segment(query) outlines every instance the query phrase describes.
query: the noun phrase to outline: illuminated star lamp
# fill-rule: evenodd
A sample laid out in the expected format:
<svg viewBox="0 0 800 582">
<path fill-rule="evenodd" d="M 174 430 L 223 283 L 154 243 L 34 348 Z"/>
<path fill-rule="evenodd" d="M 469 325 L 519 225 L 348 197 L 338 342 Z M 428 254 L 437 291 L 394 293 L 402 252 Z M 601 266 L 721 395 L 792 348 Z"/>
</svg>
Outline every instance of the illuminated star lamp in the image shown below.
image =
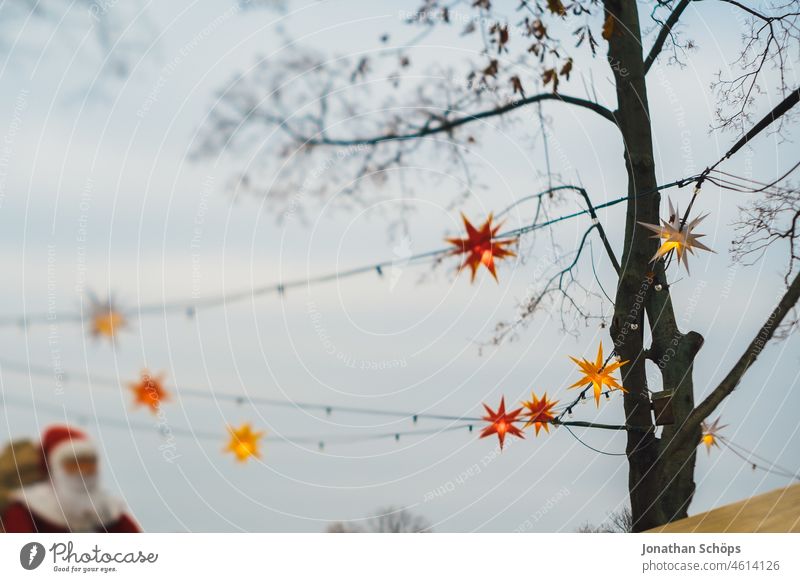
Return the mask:
<svg viewBox="0 0 800 582">
<path fill-rule="evenodd" d="M 118 331 L 125 328 L 128 324 L 125 316 L 119 309 L 114 306 L 113 302 L 109 301 L 105 303 L 93 302 L 91 313 L 91 333 L 93 337 L 105 337 L 113 342 Z"/>
<path fill-rule="evenodd" d="M 527 410 L 524 414 L 526 417 L 526 423 L 523 428 L 526 428 L 532 425 L 535 427 L 535 434 L 537 437 L 541 428 L 549 433 L 549 426 L 555 418 L 552 410 L 558 403 L 558 401 L 552 401 L 548 400 L 546 391 L 541 399 L 537 398 L 536 394 L 532 392 L 530 401 L 523 401 L 523 407 Z"/>
<path fill-rule="evenodd" d="M 510 434 L 524 439 L 524 433 L 513 424 L 520 419 L 518 417 L 522 411 L 522 407 L 507 413 L 505 409 L 504 397 L 502 397 L 497 411 L 492 410 L 488 405 L 482 404 L 488 414 L 481 419 L 490 423 L 488 427 L 484 428 L 479 437 L 484 438 L 492 435 L 497 434 L 502 451 L 506 434 Z"/>
<path fill-rule="evenodd" d="M 713 423 L 707 424 L 704 420 L 701 424 L 701 439 L 700 444 L 704 444 L 706 447 L 709 455 L 713 446 L 719 447 L 718 441 L 721 437 L 718 433 L 729 425 L 725 425 L 719 426 L 720 417 L 718 417 Z"/>
<path fill-rule="evenodd" d="M 493 217 L 492 213 L 478 230 L 476 229 L 462 213 L 462 218 L 467 234 L 467 238 L 447 238 L 446 241 L 456 247 L 449 252 L 449 256 L 465 254 L 466 257 L 459 270 L 469 267 L 471 271 L 471 282 L 474 282 L 478 268 L 482 265 L 487 268 L 497 282 L 498 280 L 495 267 L 495 259 L 503 259 L 509 257 L 516 257 L 515 253 L 507 248 L 517 242 L 517 238 L 499 240 L 495 238 L 502 224 L 492 226 Z"/>
<path fill-rule="evenodd" d="M 145 406 L 149 407 L 152 413 L 157 414 L 159 410 L 161 403 L 171 399 L 169 394 L 165 389 L 163 385 L 164 373 L 154 376 L 150 374 L 146 369 L 141 372 L 141 379 L 137 382 L 129 383 L 129 388 L 133 391 L 134 397 L 134 404 L 138 406 Z"/>
<path fill-rule="evenodd" d="M 693 248 L 712 252 L 714 251 L 697 240 L 706 235 L 696 234 L 692 230 L 709 215 L 706 214 L 688 222 L 681 227 L 682 219 L 678 208 L 674 208 L 670 199 L 669 203 L 670 221 L 661 219 L 662 225 L 639 222 L 640 225 L 655 233 L 652 238 L 663 239 L 662 243 L 651 261 L 655 261 L 674 250 L 680 264 L 681 260 L 689 274 L 688 255 L 694 253 Z"/>
<path fill-rule="evenodd" d="M 589 385 L 590 383 L 593 388 L 596 404 L 599 408 L 599 401 L 605 385 L 611 389 L 617 389 L 627 393 L 627 391 L 611 374 L 629 362 L 627 361 L 617 361 L 611 362 L 604 366 L 603 349 L 601 342 L 595 362 L 585 359 L 580 359 L 570 356 L 570 359 L 579 367 L 583 377 L 568 388 L 570 389 Z"/>
<path fill-rule="evenodd" d="M 250 423 L 244 423 L 238 429 L 231 426 L 228 427 L 230 438 L 229 443 L 225 449 L 226 452 L 230 452 L 234 454 L 238 462 L 245 462 L 251 457 L 261 458 L 259 447 L 259 440 L 266 434 L 262 431 L 254 432 Z"/>
</svg>

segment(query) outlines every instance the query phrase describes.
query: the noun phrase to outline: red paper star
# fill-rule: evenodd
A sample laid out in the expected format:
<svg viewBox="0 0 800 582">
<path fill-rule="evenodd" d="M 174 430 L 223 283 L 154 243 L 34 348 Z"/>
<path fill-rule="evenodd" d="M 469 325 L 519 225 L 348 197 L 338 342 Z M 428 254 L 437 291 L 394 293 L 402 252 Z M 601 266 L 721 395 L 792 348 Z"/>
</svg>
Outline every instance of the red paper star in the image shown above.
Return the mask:
<svg viewBox="0 0 800 582">
<path fill-rule="evenodd" d="M 543 427 L 549 434 L 549 424 L 556 418 L 552 413 L 552 408 L 558 404 L 558 401 L 549 401 L 546 392 L 540 400 L 532 391 L 530 401 L 523 402 L 523 406 L 528 410 L 524 413 L 528 417 L 524 429 L 534 424 L 535 428 L 535 435 L 538 436 L 539 430 Z"/>
<path fill-rule="evenodd" d="M 505 436 L 508 433 L 524 439 L 524 435 L 522 431 L 512 423 L 518 420 L 518 416 L 522 412 L 522 408 L 506 413 L 505 409 L 504 396 L 497 411 L 493 411 L 490 407 L 483 403 L 483 405 L 488 414 L 482 418 L 491 424 L 481 432 L 480 438 L 484 438 L 496 433 L 499 439 L 501 450 L 503 449 Z"/>
<path fill-rule="evenodd" d="M 493 216 L 491 213 L 480 229 L 476 229 L 462 213 L 462 217 L 467 234 L 467 238 L 463 239 L 457 238 L 449 238 L 445 240 L 456 247 L 448 254 L 453 255 L 467 254 L 464 262 L 459 269 L 459 272 L 469 265 L 471 272 L 471 281 L 474 281 L 479 266 L 483 264 L 497 281 L 494 259 L 500 259 L 516 256 L 514 252 L 510 251 L 506 247 L 516 243 L 517 239 L 498 240 L 494 239 L 502 224 L 492 227 Z"/>
<path fill-rule="evenodd" d="M 130 383 L 129 386 L 134 394 L 134 403 L 138 406 L 143 405 L 149 407 L 152 413 L 157 414 L 162 402 L 170 400 L 169 394 L 163 387 L 164 373 L 154 376 L 150 375 L 146 369 L 141 372 L 141 381 Z"/>
</svg>

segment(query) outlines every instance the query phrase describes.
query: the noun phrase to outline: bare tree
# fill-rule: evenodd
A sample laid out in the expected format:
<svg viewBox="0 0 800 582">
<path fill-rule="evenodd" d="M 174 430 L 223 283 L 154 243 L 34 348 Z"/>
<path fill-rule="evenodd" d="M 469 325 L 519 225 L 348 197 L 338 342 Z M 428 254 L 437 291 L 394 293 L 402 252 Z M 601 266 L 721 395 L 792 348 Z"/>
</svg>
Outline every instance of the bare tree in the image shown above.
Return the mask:
<svg viewBox="0 0 800 582">
<path fill-rule="evenodd" d="M 606 521 L 597 526 L 586 523 L 578 528 L 577 533 L 629 533 L 633 531 L 633 518 L 630 508 L 626 507 L 610 514 Z"/>
<path fill-rule="evenodd" d="M 696 405 L 692 376 L 693 363 L 705 340 L 699 332 L 679 329 L 663 257 L 653 262 L 659 243 L 641 223 L 659 224 L 660 197 L 654 157 L 652 119 L 661 112 L 650 110 L 646 80 L 659 58 L 680 67 L 695 44 L 683 36 L 681 18 L 690 10 L 702 11 L 713 2 L 694 3 L 689 0 L 573 0 L 458 1 L 426 0 L 405 19 L 419 39 L 437 29 L 449 28 L 475 43 L 477 56 L 466 66 L 430 65 L 424 79 L 404 72 L 413 66 L 413 51 L 402 43 L 394 47 L 385 35 L 374 54 L 350 59 L 297 48 L 286 58 L 259 61 L 251 71 L 232 80 L 224 89 L 196 148 L 197 157 L 260 149 L 261 155 L 230 180 L 234 192 L 267 195 L 272 209 L 285 215 L 333 194 L 335 184 L 348 184 L 336 194 L 356 205 L 394 175 L 390 170 L 412 165 L 421 158 L 450 172 L 462 172 L 465 196 L 475 183 L 474 169 L 465 156 L 481 141 L 480 121 L 492 120 L 529 142 L 540 137 L 519 120 L 534 107 L 581 111 L 595 116 L 607 125 L 601 140 L 620 139 L 625 151 L 618 170 L 626 173 L 628 185 L 623 248 L 612 249 L 598 220 L 588 229 L 576 251 L 560 256 L 553 276 L 521 306 L 520 318 L 497 329 L 500 340 L 553 302 L 587 320 L 598 315 L 574 298 L 583 289 L 574 268 L 593 229 L 601 237 L 607 261 L 618 277 L 609 331 L 618 357 L 629 362 L 623 370 L 632 529 L 639 532 L 685 516 L 695 490 L 694 469 L 701 424 L 735 388 L 797 303 L 800 285 L 794 262 L 796 255 L 797 194 L 793 189 L 766 188 L 764 201 L 746 211 L 739 252 L 757 251 L 775 240 L 788 240 L 792 251 L 784 295 L 735 365 L 704 401 Z M 733 0 L 719 0 L 739 16 L 747 32 L 733 78 L 721 74 L 712 82 L 718 100 L 716 116 L 708 124 L 735 132 L 749 127 L 764 86 L 787 99 L 792 91 L 786 75 L 798 50 L 799 1 L 765 2 L 758 10 Z M 671 391 L 675 423 L 656 433 L 645 367 L 646 359 L 658 365 L 664 390 Z M 615 94 L 603 105 L 582 66 L 603 49 Z M 707 181 L 729 186 L 714 165 L 692 179 L 698 189 Z M 572 76 L 585 81 L 585 96 L 567 92 Z M 772 121 L 772 130 L 780 131 L 792 114 L 790 106 Z M 588 196 L 580 186 L 565 184 L 559 194 Z M 558 202 L 553 188 L 538 200 L 540 206 Z M 779 214 L 788 218 L 783 228 L 771 219 Z"/>
<path fill-rule="evenodd" d="M 734 258 L 752 264 L 762 257 L 767 248 L 777 242 L 786 241 L 788 264 L 786 272 L 787 283 L 794 270 L 796 262 L 800 259 L 800 192 L 795 185 L 774 189 L 766 189 L 771 185 L 755 186 L 758 190 L 766 190 L 763 197 L 749 206 L 742 207 L 742 218 L 736 225 L 738 236 L 733 242 Z"/>
<path fill-rule="evenodd" d="M 425 519 L 406 510 L 392 507 L 387 507 L 378 510 L 372 517 L 362 523 L 344 522 L 335 522 L 330 524 L 327 529 L 327 533 L 428 533 L 432 531 L 430 525 Z"/>
<path fill-rule="evenodd" d="M 41 56 L 35 53 L 46 48 L 51 44 L 71 52 L 82 52 L 83 62 L 95 62 L 100 75 L 110 79 L 125 79 L 157 36 L 157 32 L 142 1 L 120 3 L 114 0 L 21 0 L 0 5 L 0 50 L 25 54 L 28 50 L 33 61 Z M 86 81 L 94 82 L 95 69 Z"/>
<path fill-rule="evenodd" d="M 159 55 L 158 42 L 161 33 L 151 13 L 150 3 L 139 0 L 123 2 L 116 0 L 16 0 L 0 4 L 0 50 L 30 57 L 31 64 L 42 56 L 37 53 L 51 45 L 63 49 L 66 53 L 81 52 L 80 61 L 90 73 L 81 81 L 97 90 L 96 75 L 107 81 L 127 79 L 135 67 L 140 67 L 149 54 Z M 236 9 L 242 12 L 261 9 L 282 12 L 287 8 L 284 0 L 229 0 L 219 6 L 222 11 Z"/>
</svg>

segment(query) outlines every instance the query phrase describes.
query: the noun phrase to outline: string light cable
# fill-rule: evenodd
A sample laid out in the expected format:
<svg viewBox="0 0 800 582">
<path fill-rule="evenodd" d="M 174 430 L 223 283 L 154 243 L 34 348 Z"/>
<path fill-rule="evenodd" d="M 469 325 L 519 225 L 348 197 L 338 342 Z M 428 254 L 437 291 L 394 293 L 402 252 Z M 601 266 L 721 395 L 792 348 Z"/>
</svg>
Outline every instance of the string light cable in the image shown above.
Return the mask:
<svg viewBox="0 0 800 582">
<path fill-rule="evenodd" d="M 374 416 L 385 416 L 403 420 L 410 419 L 415 425 L 420 420 L 435 420 L 457 422 L 479 423 L 484 420 L 480 417 L 442 414 L 426 412 L 413 412 L 367 407 L 344 406 L 309 402 L 283 400 L 275 398 L 215 392 L 198 388 L 180 388 L 175 391 L 181 398 L 200 399 L 228 402 L 240 405 L 249 404 L 255 406 L 295 408 L 301 410 L 324 412 L 328 416 L 334 413 L 341 413 Z M 121 383 L 118 379 L 108 376 L 68 371 L 59 371 L 58 375 L 62 382 L 71 382 L 77 377 L 92 385 L 96 385 L 114 389 L 119 388 Z M 52 369 L 42 366 L 29 365 L 19 362 L 0 359 L 0 374 L 3 370 L 23 375 L 53 378 L 55 374 Z M 609 425 L 574 421 L 567 424 L 587 428 L 600 428 L 610 430 L 623 430 L 627 427 L 620 425 Z M 578 397 L 577 401 L 570 405 L 557 406 L 555 410 L 571 408 L 582 398 Z M 614 390 L 607 390 L 602 393 L 608 399 Z M 560 422 L 553 424 L 565 424 Z"/>
<path fill-rule="evenodd" d="M 752 467 L 753 470 L 761 470 L 770 474 L 789 478 L 795 480 L 800 481 L 800 472 L 795 472 L 763 457 L 733 442 L 729 439 L 718 435 L 717 439 L 729 450 Z M 752 460 L 755 459 L 762 462 L 760 463 Z"/>
<path fill-rule="evenodd" d="M 533 195 L 521 198 L 499 213 L 498 218 L 521 203 L 563 190 L 572 190 L 582 194 L 588 208 L 539 223 L 535 222 L 497 235 L 496 240 L 514 239 L 540 229 L 589 214 L 594 225 L 598 225 L 598 231 L 615 268 L 619 272 L 619 266 L 609 245 L 604 231 L 596 215 L 596 211 L 614 206 L 630 200 L 652 195 L 669 188 L 682 187 L 694 182 L 696 187 L 681 221 L 681 227 L 685 224 L 704 181 L 708 180 L 722 187 L 720 179 L 709 177 L 723 161 L 728 159 L 769 125 L 797 103 L 798 88 L 738 141 L 723 157 L 700 173 L 651 188 L 630 196 L 622 196 L 599 205 L 593 206 L 586 190 L 581 187 L 566 185 L 553 187 Z M 203 300 L 162 302 L 141 305 L 134 311 L 136 315 L 164 314 L 179 311 L 192 316 L 199 308 L 225 305 L 268 294 L 282 295 L 290 288 L 307 287 L 357 276 L 371 272 L 383 273 L 383 269 L 392 265 L 396 259 L 386 259 L 379 262 L 317 276 L 261 286 L 211 297 Z M 80 314 L 70 313 L 60 314 L 47 313 L 42 314 L 0 318 L 0 326 L 28 326 L 32 324 L 51 324 L 55 321 L 83 322 L 84 318 Z M 410 264 L 418 264 L 436 260 L 452 251 L 450 247 L 412 255 L 406 260 Z M 800 162 L 771 184 L 751 192 L 761 191 L 781 181 L 800 166 Z M 132 315 L 127 310 L 124 315 Z"/>
<path fill-rule="evenodd" d="M 45 402 L 35 398 L 27 402 L 1 393 L 0 402 L 5 406 L 12 406 L 20 408 L 30 408 L 32 403 L 37 410 L 48 411 L 55 415 L 63 417 L 65 421 L 73 420 L 82 426 L 87 426 L 91 423 L 99 426 L 141 432 L 158 432 L 162 437 L 181 436 L 211 441 L 221 441 L 225 435 L 221 433 L 205 430 L 153 424 L 128 418 L 124 420 L 107 416 L 88 415 L 67 407 Z M 286 436 L 269 434 L 263 437 L 264 441 L 283 444 L 302 445 L 314 444 L 321 450 L 328 444 L 352 444 L 378 440 L 392 439 L 399 441 L 401 437 L 425 436 L 468 429 L 471 433 L 472 424 L 453 424 L 441 427 L 408 429 L 397 431 L 362 434 L 337 434 L 317 436 Z"/>
<path fill-rule="evenodd" d="M 276 437 L 272 439 L 294 444 L 336 442 L 358 442 L 392 437 L 398 440 L 402 436 L 424 435 L 465 429 L 472 432 L 477 424 L 484 422 L 484 418 L 423 412 L 412 413 L 405 411 L 290 401 L 271 398 L 229 394 L 221 394 L 195 388 L 182 388 L 175 391 L 182 398 L 211 399 L 217 401 L 225 401 L 241 405 L 276 407 L 286 407 L 311 411 L 323 411 L 328 416 L 337 413 L 391 417 L 400 420 L 411 420 L 416 427 L 419 420 L 446 421 L 450 424 L 443 427 L 385 432 L 374 434 L 336 435 L 329 437 Z M 3 403 L 15 406 L 48 410 L 59 415 L 67 414 L 85 424 L 89 421 L 87 415 L 62 406 L 44 402 L 33 397 L 27 402 L 1 393 Z M 0 370 L 30 376 L 53 377 L 53 370 L 39 366 L 29 366 L 19 362 L 0 360 Z M 119 389 L 121 383 L 114 378 L 95 374 L 60 372 L 59 376 L 65 383 L 79 377 L 90 384 Z M 92 416 L 99 425 L 140 430 L 153 430 L 154 425 L 132 420 L 123 421 L 115 418 Z M 549 423 L 555 426 L 575 427 L 619 431 L 623 431 L 632 427 L 581 421 L 567 421 L 557 418 Z M 170 433 L 219 440 L 220 434 L 176 427 L 171 429 Z M 603 393 L 608 399 L 612 390 L 608 390 Z M 584 444 L 571 430 L 571 435 Z"/>
<path fill-rule="evenodd" d="M 287 290 L 294 288 L 300 288 L 349 278 L 369 273 L 383 274 L 384 269 L 392 266 L 396 259 L 387 259 L 378 262 L 326 274 L 260 286 L 229 293 L 220 294 L 206 299 L 160 302 L 140 305 L 134 310 L 119 310 L 126 316 L 136 315 L 141 316 L 182 312 L 188 315 L 194 315 L 198 309 L 230 304 L 268 294 L 284 295 Z M 526 234 L 586 215 L 591 216 L 598 210 L 615 206 L 632 199 L 628 196 L 623 196 L 601 204 L 542 222 L 523 226 L 498 234 L 494 240 L 514 239 Z M 19 326 L 26 327 L 37 324 L 47 324 L 51 325 L 55 322 L 84 322 L 84 317 L 76 313 L 41 313 L 16 317 L 8 317 L 0 318 L 0 326 Z M 410 264 L 420 264 L 437 260 L 453 251 L 452 247 L 433 250 L 410 256 L 406 261 Z M 682 187 L 696 180 L 698 176 L 694 175 L 657 186 L 636 194 L 634 199 L 652 195 L 663 190 L 675 187 Z M 570 186 L 563 189 L 583 190 L 578 187 Z"/>
<path fill-rule="evenodd" d="M 323 411 L 329 416 L 334 413 L 340 413 L 395 417 L 401 420 L 411 419 L 415 427 L 420 419 L 451 422 L 444 426 L 369 433 L 300 436 L 268 435 L 264 437 L 265 442 L 299 446 L 314 445 L 321 451 L 329 444 L 351 444 L 390 439 L 398 441 L 403 437 L 418 437 L 465 430 L 472 433 L 476 424 L 483 422 L 483 418 L 422 412 L 412 413 L 393 410 L 332 405 L 226 394 L 218 394 L 198 389 L 179 389 L 181 397 L 210 399 L 228 401 L 238 404 L 290 407 L 305 410 Z M 225 436 L 217 432 L 149 423 L 129 418 L 124 420 L 107 416 L 89 415 L 64 406 L 43 401 L 34 397 L 22 400 L 0 391 L 0 405 L 48 411 L 67 420 L 72 419 L 85 426 L 92 422 L 99 426 L 150 433 L 155 429 L 162 437 L 179 436 L 210 441 L 219 441 Z M 599 454 L 615 457 L 627 456 L 626 452 L 610 452 L 599 449 L 587 443 L 571 429 L 578 428 L 618 431 L 636 430 L 636 427 L 583 421 L 564 421 L 563 416 L 586 399 L 585 394 L 591 386 L 586 386 L 574 400 L 555 409 L 561 413 L 548 423 L 554 426 L 564 426 L 570 436 L 583 446 Z M 794 472 L 736 444 L 726 437 L 718 436 L 718 441 L 753 468 L 800 481 L 800 472 Z M 0 373 L 4 370 L 29 375 L 53 377 L 53 371 L 47 368 L 0 360 Z M 62 381 L 69 382 L 79 377 L 95 385 L 119 388 L 119 382 L 110 377 L 90 373 L 60 373 Z M 605 390 L 602 394 L 608 399 L 614 390 Z M 606 360 L 604 366 L 614 355 L 613 351 Z M 652 430 L 651 426 L 641 430 Z M 516 422 L 526 422 L 522 418 Z"/>
</svg>

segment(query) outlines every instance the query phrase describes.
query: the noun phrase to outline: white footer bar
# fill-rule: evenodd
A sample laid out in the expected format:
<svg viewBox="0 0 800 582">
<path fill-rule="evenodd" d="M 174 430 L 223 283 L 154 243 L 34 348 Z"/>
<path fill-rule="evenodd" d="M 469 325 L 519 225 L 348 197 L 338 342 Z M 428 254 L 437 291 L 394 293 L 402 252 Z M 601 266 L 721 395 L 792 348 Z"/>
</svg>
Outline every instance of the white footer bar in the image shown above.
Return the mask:
<svg viewBox="0 0 800 582">
<path fill-rule="evenodd" d="M 131 581 L 178 580 L 187 574 L 202 580 L 224 580 L 218 576 L 237 577 L 237 582 L 253 580 L 308 581 L 408 581 L 447 580 L 494 582 L 510 582 L 549 579 L 605 581 L 671 580 L 678 576 L 696 580 L 725 581 L 767 581 L 800 580 L 800 534 L 405 534 L 181 534 L 42 535 L 0 534 L 0 580 L 98 580 Z"/>
</svg>

